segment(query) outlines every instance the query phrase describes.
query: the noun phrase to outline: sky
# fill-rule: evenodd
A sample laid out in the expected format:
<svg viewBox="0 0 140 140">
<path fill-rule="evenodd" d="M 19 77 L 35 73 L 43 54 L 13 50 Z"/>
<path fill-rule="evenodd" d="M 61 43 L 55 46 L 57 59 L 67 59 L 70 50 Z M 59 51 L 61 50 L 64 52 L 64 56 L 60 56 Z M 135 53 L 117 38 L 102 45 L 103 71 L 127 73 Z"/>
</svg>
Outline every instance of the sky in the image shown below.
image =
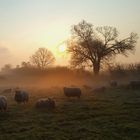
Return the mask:
<svg viewBox="0 0 140 140">
<path fill-rule="evenodd" d="M 56 58 L 56 64 L 64 65 L 68 63 L 68 59 L 66 54 L 58 52 L 58 47 L 61 43 L 70 38 L 71 32 L 71 26 L 78 23 L 83 19 L 91 23 L 95 26 L 112 26 L 117 28 L 120 34 L 120 38 L 126 37 L 132 32 L 136 32 L 140 37 L 140 0 L 0 0 L 0 68 L 4 65 L 9 63 L 13 65 L 13 66 L 19 64 L 23 61 L 28 61 L 30 56 L 40 47 L 45 47 L 52 51 Z M 120 63 L 130 62 L 140 62 L 140 41 L 138 41 L 135 54 L 131 55 L 127 58 L 119 56 L 116 61 Z"/>
</svg>

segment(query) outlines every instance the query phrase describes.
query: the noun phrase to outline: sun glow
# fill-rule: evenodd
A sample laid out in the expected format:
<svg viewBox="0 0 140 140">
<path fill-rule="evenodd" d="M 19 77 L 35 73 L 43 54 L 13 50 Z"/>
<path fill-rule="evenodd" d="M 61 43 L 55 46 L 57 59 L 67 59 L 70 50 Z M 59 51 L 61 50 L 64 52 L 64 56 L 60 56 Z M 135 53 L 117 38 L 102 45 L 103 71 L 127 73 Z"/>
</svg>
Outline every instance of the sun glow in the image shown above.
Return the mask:
<svg viewBox="0 0 140 140">
<path fill-rule="evenodd" d="M 66 46 L 63 44 L 59 46 L 58 49 L 60 53 L 62 53 L 66 51 Z"/>
</svg>

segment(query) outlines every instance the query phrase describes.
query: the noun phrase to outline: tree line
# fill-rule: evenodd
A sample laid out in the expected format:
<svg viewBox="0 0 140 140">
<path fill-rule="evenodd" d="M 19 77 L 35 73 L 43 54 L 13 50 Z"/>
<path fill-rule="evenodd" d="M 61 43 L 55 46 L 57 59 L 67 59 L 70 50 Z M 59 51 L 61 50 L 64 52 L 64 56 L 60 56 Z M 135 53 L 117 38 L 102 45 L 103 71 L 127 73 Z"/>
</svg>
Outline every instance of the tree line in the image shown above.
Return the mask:
<svg viewBox="0 0 140 140">
<path fill-rule="evenodd" d="M 70 61 L 71 66 L 75 68 L 79 68 L 88 67 L 92 68 L 94 74 L 97 75 L 99 74 L 102 67 L 112 61 L 116 55 L 121 54 L 125 56 L 128 56 L 128 52 L 134 52 L 136 45 L 138 37 L 139 36 L 135 33 L 131 33 L 128 37 L 121 39 L 117 38 L 119 37 L 119 33 L 115 27 L 107 26 L 99 27 L 95 28 L 92 24 L 87 22 L 84 20 L 82 21 L 76 25 L 72 26 L 71 33 L 71 37 L 67 42 L 67 52 L 70 53 L 71 58 Z M 40 69 L 43 70 L 45 69 L 55 61 L 55 57 L 53 55 L 51 51 L 50 51 L 46 48 L 39 48 L 30 58 L 29 62 L 22 62 L 22 65 L 26 67 L 35 67 Z"/>
</svg>

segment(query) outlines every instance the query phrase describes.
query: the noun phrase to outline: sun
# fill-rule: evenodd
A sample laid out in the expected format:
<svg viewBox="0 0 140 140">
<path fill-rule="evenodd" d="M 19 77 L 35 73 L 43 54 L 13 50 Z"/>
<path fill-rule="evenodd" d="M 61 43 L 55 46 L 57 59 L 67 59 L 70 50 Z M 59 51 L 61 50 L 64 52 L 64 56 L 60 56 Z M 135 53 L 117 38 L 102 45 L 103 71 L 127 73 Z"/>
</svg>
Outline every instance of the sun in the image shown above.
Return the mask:
<svg viewBox="0 0 140 140">
<path fill-rule="evenodd" d="M 66 46 L 63 44 L 59 46 L 58 49 L 60 53 L 62 53 L 66 51 Z"/>
</svg>

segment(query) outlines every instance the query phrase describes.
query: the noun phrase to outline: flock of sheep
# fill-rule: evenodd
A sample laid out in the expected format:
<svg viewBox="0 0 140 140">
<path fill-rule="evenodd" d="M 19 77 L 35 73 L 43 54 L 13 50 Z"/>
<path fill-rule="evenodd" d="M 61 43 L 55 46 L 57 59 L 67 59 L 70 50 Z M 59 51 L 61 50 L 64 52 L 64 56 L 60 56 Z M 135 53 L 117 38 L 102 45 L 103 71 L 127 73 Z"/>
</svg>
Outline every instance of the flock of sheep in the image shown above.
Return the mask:
<svg viewBox="0 0 140 140">
<path fill-rule="evenodd" d="M 40 99 L 36 102 L 35 107 L 37 108 L 41 108 L 54 109 L 55 107 L 55 103 L 54 99 L 50 98 L 43 98 L 45 99 Z M 16 102 L 20 104 L 20 103 L 24 103 L 24 104 L 28 102 L 29 100 L 29 93 L 25 91 L 23 91 L 19 89 L 15 89 L 15 96 L 14 98 Z M 71 88 L 65 87 L 63 88 L 64 94 L 65 96 L 70 97 L 75 97 L 80 98 L 80 97 L 82 93 L 80 88 Z M 0 111 L 6 111 L 7 109 L 7 99 L 6 97 L 1 95 L 0 98 Z M 140 89 L 140 81 L 129 81 L 131 82 L 127 85 L 125 85 L 125 88 L 130 88 L 134 90 L 136 89 Z M 103 93 L 106 89 L 107 88 L 103 86 L 99 88 L 95 88 L 92 92 L 97 93 Z M 118 85 L 117 81 L 111 81 L 110 84 L 111 87 L 118 87 Z"/>
<path fill-rule="evenodd" d="M 19 89 L 15 89 L 14 93 L 15 92 L 14 98 L 15 100 L 18 104 L 23 103 L 25 104 L 26 103 L 29 101 L 29 93 L 25 91 Z M 40 99 L 36 102 L 35 107 L 37 108 L 41 108 L 54 109 L 55 107 L 55 101 L 51 98 L 42 98 L 44 99 Z M 70 88 L 64 87 L 63 89 L 65 96 L 70 97 L 75 97 L 80 98 L 81 94 L 81 89 L 79 88 Z M 0 111 L 6 111 L 7 109 L 7 98 L 5 96 L 1 95 L 0 98 Z"/>
<path fill-rule="evenodd" d="M 15 97 L 14 97 L 16 102 L 19 103 L 27 103 L 29 99 L 29 94 L 27 92 L 17 89 L 15 91 Z M 5 96 L 1 95 L 0 98 L 0 111 L 6 111 L 7 109 L 7 98 Z"/>
</svg>

